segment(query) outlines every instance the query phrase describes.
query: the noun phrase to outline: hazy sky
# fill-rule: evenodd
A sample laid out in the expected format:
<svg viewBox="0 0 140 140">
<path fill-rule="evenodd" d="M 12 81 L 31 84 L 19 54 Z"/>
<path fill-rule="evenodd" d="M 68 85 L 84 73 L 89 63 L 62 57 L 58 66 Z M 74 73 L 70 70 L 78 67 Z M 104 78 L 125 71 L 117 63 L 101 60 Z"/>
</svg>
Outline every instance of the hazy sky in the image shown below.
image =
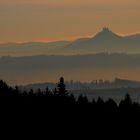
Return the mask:
<svg viewBox="0 0 140 140">
<path fill-rule="evenodd" d="M 76 37 L 83 36 L 93 35 L 103 27 L 107 26 L 114 31 L 119 33 L 126 34 L 140 32 L 140 0 L 0 0 L 0 42 L 12 42 L 29 41 L 48 40 L 71 39 Z"/>
</svg>

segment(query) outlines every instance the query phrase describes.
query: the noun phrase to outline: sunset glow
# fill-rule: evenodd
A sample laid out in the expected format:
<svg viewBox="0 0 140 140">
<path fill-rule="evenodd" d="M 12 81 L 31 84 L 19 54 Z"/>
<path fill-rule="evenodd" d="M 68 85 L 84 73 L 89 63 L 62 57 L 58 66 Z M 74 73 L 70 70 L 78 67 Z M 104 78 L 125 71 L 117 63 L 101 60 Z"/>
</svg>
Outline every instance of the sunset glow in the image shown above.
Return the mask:
<svg viewBox="0 0 140 140">
<path fill-rule="evenodd" d="M 0 42 L 24 42 L 39 41 L 37 40 L 44 41 L 48 41 L 65 40 L 72 40 L 76 38 L 88 36 L 94 36 L 96 32 L 98 32 L 102 27 L 106 26 L 110 28 L 115 32 L 122 34 L 131 34 L 135 32 L 140 32 L 140 1 L 134 0 L 120 0 L 116 1 L 110 0 L 89 0 L 85 1 L 81 0 L 58 0 L 60 1 L 54 0 L 26 0 L 22 1 L 16 0 L 0 0 Z"/>
</svg>

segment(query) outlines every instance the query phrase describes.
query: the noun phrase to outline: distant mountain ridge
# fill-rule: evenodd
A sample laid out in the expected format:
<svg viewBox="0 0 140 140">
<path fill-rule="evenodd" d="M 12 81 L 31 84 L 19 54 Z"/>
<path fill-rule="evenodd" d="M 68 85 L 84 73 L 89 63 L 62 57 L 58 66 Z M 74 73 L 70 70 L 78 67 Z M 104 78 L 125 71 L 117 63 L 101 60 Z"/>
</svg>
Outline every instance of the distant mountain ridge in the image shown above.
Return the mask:
<svg viewBox="0 0 140 140">
<path fill-rule="evenodd" d="M 109 89 L 126 88 L 140 88 L 140 81 L 134 81 L 126 79 L 115 78 L 114 81 L 102 80 L 97 80 L 93 82 L 89 83 L 83 83 L 79 81 L 77 82 L 76 80 L 75 82 L 73 81 L 66 82 L 66 86 L 68 90 L 72 91 L 77 90 L 83 90 L 100 89 Z M 45 90 L 47 86 L 50 90 L 53 90 L 55 88 L 56 84 L 57 83 L 53 83 L 47 82 L 45 83 L 40 83 L 30 84 L 22 86 L 20 86 L 20 89 L 23 90 L 28 90 L 28 92 L 31 88 L 32 89 L 36 91 L 40 88 L 41 90 Z"/>
<path fill-rule="evenodd" d="M 55 52 L 60 49 L 61 49 L 66 46 L 71 42 L 69 41 L 57 41 L 55 42 L 47 42 L 49 43 L 41 42 L 35 42 L 19 43 L 12 43 L 0 44 L 0 56 L 25 56 L 40 55 L 53 54 L 57 54 L 52 52 Z"/>
<path fill-rule="evenodd" d="M 92 52 L 96 53 L 103 52 L 118 52 L 131 53 L 135 53 L 140 52 L 140 34 L 136 34 L 128 36 L 121 36 L 114 33 L 110 30 L 107 28 L 103 28 L 103 30 L 95 35 L 93 38 L 85 39 L 81 39 L 81 41 L 77 42 L 77 40 L 73 42 L 64 49 L 71 51 L 72 53 L 74 49 L 75 52 L 79 52 L 78 51 L 82 53 L 85 52 Z"/>
<path fill-rule="evenodd" d="M 109 29 L 107 28 L 103 28 L 102 31 L 96 34 L 95 37 L 91 38 L 94 39 L 105 39 L 103 40 L 109 39 L 113 39 L 111 38 L 118 39 L 122 39 L 122 37 L 114 33 Z"/>
<path fill-rule="evenodd" d="M 0 56 L 15 56 L 44 55 L 63 55 L 80 54 L 97 53 L 106 52 L 115 53 L 113 52 L 130 53 L 140 53 L 140 34 L 129 35 L 125 36 L 121 36 L 113 32 L 109 29 L 108 28 L 104 28 L 93 37 L 91 38 L 80 38 L 74 41 L 59 41 L 46 43 L 40 42 L 19 43 L 12 43 L 4 44 L 0 44 Z"/>
<path fill-rule="evenodd" d="M 33 56 L 15 57 L 6 56 L 4 57 L 0 57 L 0 78 L 3 79 L 7 79 L 13 83 L 17 82 L 18 83 L 25 83 L 45 81 L 54 80 L 61 76 L 67 77 L 66 78 L 75 80 L 77 79 L 82 81 L 83 79 L 86 81 L 100 78 L 101 77 L 105 79 L 111 79 L 114 77 L 120 77 L 139 80 L 140 78 L 139 74 L 140 68 L 140 54 L 127 54 L 111 53 L 113 54 L 105 53 L 98 53 L 100 54 L 80 55 L 71 55 L 67 56 L 61 55 L 52 55 L 48 56 L 44 55 Z"/>
</svg>

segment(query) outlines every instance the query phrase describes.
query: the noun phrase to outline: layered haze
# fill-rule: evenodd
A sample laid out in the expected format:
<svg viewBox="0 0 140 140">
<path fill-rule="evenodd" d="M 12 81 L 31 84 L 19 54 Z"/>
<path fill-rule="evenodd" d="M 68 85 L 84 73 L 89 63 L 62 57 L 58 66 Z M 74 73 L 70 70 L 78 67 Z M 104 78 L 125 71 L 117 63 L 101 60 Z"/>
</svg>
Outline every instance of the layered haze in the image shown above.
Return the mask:
<svg viewBox="0 0 140 140">
<path fill-rule="evenodd" d="M 133 80 L 140 80 L 139 74 L 140 68 L 140 18 L 140 1 L 136 0 L 91 0 L 48 0 L 0 0 L 0 79 L 6 80 L 8 83 L 15 84 L 24 84 L 49 81 L 55 83 L 60 76 L 64 76 L 68 80 L 92 81 L 98 79 L 113 79 L 116 77 Z"/>
<path fill-rule="evenodd" d="M 97 33 L 93 37 L 81 38 L 77 39 L 73 41 L 59 41 L 46 43 L 44 42 L 38 42 L 18 43 L 12 43 L 0 44 L 0 56 L 23 56 L 42 55 L 68 55 L 87 54 L 92 54 L 104 52 L 113 53 L 126 53 L 131 54 L 140 53 L 140 34 L 136 34 L 130 35 L 125 36 L 119 35 L 116 33 L 107 28 L 103 28 L 102 30 Z"/>
<path fill-rule="evenodd" d="M 66 80 L 70 80 L 88 82 L 98 79 L 111 80 L 115 78 L 113 77 L 118 77 L 126 79 L 135 80 L 139 81 L 140 77 L 139 75 L 140 67 L 140 55 L 128 54 L 130 55 L 122 54 L 115 54 L 99 53 L 101 54 L 87 55 L 81 55 L 59 56 L 37 56 L 15 57 L 4 57 L 0 58 L 0 77 L 8 82 L 8 83 L 13 84 L 21 84 L 36 83 L 40 83 L 48 81 L 53 82 L 57 82 L 58 77 L 64 76 Z"/>
</svg>

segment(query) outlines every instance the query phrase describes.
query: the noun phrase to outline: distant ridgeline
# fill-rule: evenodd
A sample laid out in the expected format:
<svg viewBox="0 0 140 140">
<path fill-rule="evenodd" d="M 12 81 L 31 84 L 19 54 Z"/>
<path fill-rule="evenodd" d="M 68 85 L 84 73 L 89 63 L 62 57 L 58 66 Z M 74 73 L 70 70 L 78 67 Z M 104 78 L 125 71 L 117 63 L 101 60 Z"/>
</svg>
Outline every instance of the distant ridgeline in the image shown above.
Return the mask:
<svg viewBox="0 0 140 140">
<path fill-rule="evenodd" d="M 74 41 L 61 41 L 45 43 L 41 42 L 37 42 L 21 43 L 22 44 L 16 43 L 0 44 L 0 56 L 21 56 L 38 55 L 42 55 L 40 54 L 46 55 L 50 54 L 54 55 L 59 54 L 63 55 L 66 54 L 78 54 L 106 52 L 117 52 L 132 53 L 136 53 L 140 52 L 139 45 L 140 47 L 140 34 L 129 35 L 127 36 L 122 36 L 112 32 L 111 30 L 107 28 L 103 28 L 102 31 L 99 32 L 94 36 L 90 38 L 80 38 Z"/>
<path fill-rule="evenodd" d="M 70 91 L 73 90 L 84 90 L 101 89 L 105 89 L 126 88 L 140 88 L 140 82 L 138 81 L 133 81 L 124 79 L 116 78 L 115 77 L 114 81 L 105 80 L 99 79 L 101 80 L 93 80 L 93 81 L 88 83 L 88 82 L 83 83 L 83 82 L 78 81 L 74 81 L 72 80 L 68 82 L 67 80 L 65 83 L 66 85 L 68 90 Z M 45 90 L 46 86 L 47 85 L 50 90 L 54 89 L 56 84 L 52 83 L 39 83 L 37 84 L 31 84 L 23 86 L 19 86 L 20 90 L 25 90 L 29 91 L 31 88 L 35 90 L 35 91 L 39 88 L 43 90 Z"/>
<path fill-rule="evenodd" d="M 137 74 L 140 70 L 140 54 L 136 54 L 110 53 L 112 54 L 106 53 L 98 53 L 100 54 L 78 55 L 68 55 L 70 56 L 64 55 L 52 55 L 48 56 L 42 55 L 35 56 L 13 57 L 1 57 L 0 60 L 0 75 L 1 79 L 8 79 L 12 84 L 17 83 L 22 84 L 21 82 L 25 83 L 29 83 L 33 82 L 33 83 L 41 81 L 48 81 L 52 80 L 55 81 L 56 77 L 57 79 L 59 73 L 63 73 L 63 76 L 66 77 L 69 75 L 72 79 L 72 80 L 76 80 L 77 79 L 81 81 L 84 79 L 87 81 L 91 80 L 89 81 L 95 80 L 101 78 L 105 76 L 109 78 L 110 79 L 114 77 L 120 77 L 125 76 L 129 79 L 139 79 L 139 76 Z M 124 85 L 129 86 L 129 82 L 125 82 Z M 102 83 L 102 79 L 100 82 Z M 136 83 L 133 85 L 137 85 Z"/>
<path fill-rule="evenodd" d="M 135 102 L 132 101 L 128 93 L 125 98 L 120 101 L 119 105 L 117 105 L 115 101 L 111 99 L 106 100 L 105 102 L 100 96 L 96 102 L 93 98 L 91 102 L 86 98 L 88 97 L 81 95 L 76 99 L 72 94 L 71 94 L 66 90 L 66 86 L 64 82 L 64 78 L 62 77 L 61 76 L 60 80 L 56 86 L 53 90 L 49 90 L 47 86 L 43 92 L 40 88 L 35 93 L 33 89 L 30 89 L 30 91 L 20 91 L 18 87 L 13 88 L 9 86 L 4 82 L 0 80 L 0 108 L 6 107 L 15 109 L 20 107 L 20 109 L 25 108 L 30 110 L 32 107 L 32 110 L 42 109 L 46 108 L 48 109 L 52 107 L 56 108 L 61 109 L 66 107 L 67 109 L 73 107 L 75 107 L 72 109 L 76 109 L 84 111 L 99 112 L 112 112 L 116 113 L 125 112 L 129 112 L 131 113 L 140 111 L 140 108 L 139 103 Z"/>
</svg>

